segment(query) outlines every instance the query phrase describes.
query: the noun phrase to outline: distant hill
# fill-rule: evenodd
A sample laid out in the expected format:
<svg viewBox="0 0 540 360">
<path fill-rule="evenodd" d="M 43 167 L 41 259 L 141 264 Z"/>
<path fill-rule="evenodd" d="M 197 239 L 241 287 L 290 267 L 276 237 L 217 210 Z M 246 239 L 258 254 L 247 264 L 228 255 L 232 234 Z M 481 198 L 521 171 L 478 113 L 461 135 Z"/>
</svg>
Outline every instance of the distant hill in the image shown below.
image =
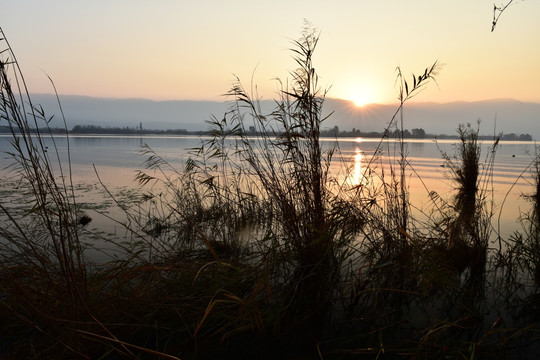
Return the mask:
<svg viewBox="0 0 540 360">
<path fill-rule="evenodd" d="M 212 115 L 222 116 L 227 107 L 227 103 L 214 101 L 155 101 L 144 99 L 126 99 L 104 98 L 69 95 L 61 95 L 59 96 L 69 129 L 76 125 L 91 125 L 117 127 L 139 127 L 141 122 L 144 128 L 159 129 L 184 129 L 192 131 L 207 129 L 205 121 L 210 119 Z M 44 94 L 33 94 L 31 96 L 34 103 L 41 104 L 48 115 L 55 114 L 53 126 L 63 126 L 60 119 L 57 100 L 54 95 Z"/>
<path fill-rule="evenodd" d="M 60 99 L 67 119 L 69 129 L 76 125 L 90 125 L 120 127 L 138 127 L 142 123 L 143 127 L 149 129 L 185 129 L 189 131 L 206 130 L 209 126 L 204 122 L 214 116 L 221 118 L 229 106 L 226 102 L 210 101 L 155 101 L 143 99 L 120 99 L 65 95 L 61 95 Z M 454 134 L 460 123 L 475 123 L 479 118 L 481 122 L 481 134 L 505 133 L 530 134 L 536 139 L 540 139 L 540 104 L 505 99 L 474 102 L 428 103 L 407 103 L 404 112 L 404 121 L 406 129 L 423 128 L 427 133 L 442 134 Z M 398 105 L 371 104 L 358 109 L 351 101 L 327 98 L 324 107 L 324 113 L 328 114 L 333 111 L 332 116 L 323 123 L 323 128 L 332 128 L 337 125 L 341 130 L 359 129 L 364 132 L 371 131 L 382 131 L 390 120 Z M 52 126 L 62 126 L 55 96 L 46 94 L 36 94 L 31 96 L 35 103 L 42 105 L 49 116 L 55 114 Z M 262 103 L 264 109 L 272 109 L 273 101 L 267 100 Z"/>
</svg>

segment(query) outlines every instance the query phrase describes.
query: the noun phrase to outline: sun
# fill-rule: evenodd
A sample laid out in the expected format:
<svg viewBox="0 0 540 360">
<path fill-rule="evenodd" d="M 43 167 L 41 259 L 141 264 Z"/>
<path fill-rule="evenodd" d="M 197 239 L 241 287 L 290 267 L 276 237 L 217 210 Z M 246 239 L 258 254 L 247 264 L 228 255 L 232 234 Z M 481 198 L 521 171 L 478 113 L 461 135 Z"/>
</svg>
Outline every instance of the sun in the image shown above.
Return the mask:
<svg viewBox="0 0 540 360">
<path fill-rule="evenodd" d="M 357 90 L 353 92 L 353 93 L 350 97 L 351 101 L 353 102 L 355 106 L 359 107 L 363 107 L 368 104 L 372 102 L 370 98 L 367 94 L 367 92 L 359 90 Z"/>
<path fill-rule="evenodd" d="M 352 101 L 356 107 L 362 107 L 368 104 L 369 102 L 369 100 L 365 97 L 361 95 L 360 95 L 353 97 Z"/>
</svg>

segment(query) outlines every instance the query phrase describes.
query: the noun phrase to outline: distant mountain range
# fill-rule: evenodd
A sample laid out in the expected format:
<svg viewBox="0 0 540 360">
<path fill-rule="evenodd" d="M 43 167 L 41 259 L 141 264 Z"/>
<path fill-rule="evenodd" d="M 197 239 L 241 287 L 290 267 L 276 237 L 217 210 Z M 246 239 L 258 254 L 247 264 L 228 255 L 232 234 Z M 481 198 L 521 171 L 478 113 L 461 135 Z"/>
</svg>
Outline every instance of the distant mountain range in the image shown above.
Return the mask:
<svg viewBox="0 0 540 360">
<path fill-rule="evenodd" d="M 66 118 L 69 130 L 76 125 L 96 125 L 106 127 L 139 127 L 141 123 L 145 129 L 185 129 L 189 131 L 206 130 L 209 126 L 205 123 L 213 116 L 221 118 L 230 104 L 217 101 L 190 101 L 186 100 L 164 101 L 155 101 L 143 99 L 120 99 L 65 95 L 59 95 Z M 469 123 L 474 124 L 481 119 L 481 134 L 505 133 L 530 134 L 536 139 L 540 139 L 540 103 L 522 102 L 508 99 L 473 102 L 429 103 L 407 103 L 404 109 L 404 127 L 408 129 L 421 128 L 427 133 L 438 134 L 454 134 L 460 123 Z M 361 108 L 346 100 L 327 98 L 324 105 L 324 114 L 334 113 L 323 123 L 323 128 L 332 128 L 337 125 L 341 130 L 383 131 L 397 109 L 397 105 L 370 104 Z M 48 116 L 55 115 L 50 125 L 63 127 L 59 114 L 56 96 L 47 94 L 33 94 L 32 98 L 34 103 L 42 105 Z M 272 110 L 273 101 L 267 100 L 262 102 L 262 109 Z"/>
</svg>

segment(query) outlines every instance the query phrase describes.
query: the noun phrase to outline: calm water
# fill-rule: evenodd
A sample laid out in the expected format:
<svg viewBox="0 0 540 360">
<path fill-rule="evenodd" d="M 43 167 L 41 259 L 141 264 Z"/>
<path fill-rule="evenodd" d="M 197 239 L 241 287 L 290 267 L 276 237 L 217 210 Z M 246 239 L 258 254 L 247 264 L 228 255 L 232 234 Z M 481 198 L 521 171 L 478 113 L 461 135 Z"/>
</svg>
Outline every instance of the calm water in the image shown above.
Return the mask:
<svg viewBox="0 0 540 360">
<path fill-rule="evenodd" d="M 137 169 L 143 169 L 142 164 L 145 158 L 139 154 L 143 145 L 147 144 L 158 154 L 179 169 L 188 157 L 188 149 L 198 147 L 201 138 L 189 136 L 71 136 L 69 141 L 73 177 L 76 184 L 96 184 L 97 180 L 93 165 L 99 173 L 102 181 L 109 186 L 126 189 L 135 186 L 134 177 Z M 494 172 L 494 195 L 497 205 L 505 201 L 500 214 L 503 233 L 510 233 L 516 226 L 515 220 L 519 217 L 520 209 L 526 210 L 528 205 L 521 196 L 524 193 L 531 193 L 533 188 L 529 181 L 530 176 L 527 172 L 524 178 L 518 178 L 531 162 L 535 153 L 534 142 L 501 142 L 496 154 Z M 452 154 L 455 141 L 446 140 L 436 143 L 431 140 L 409 140 L 406 145 L 406 153 L 413 171 L 409 171 L 408 183 L 413 203 L 422 208 L 428 201 L 428 191 L 435 191 L 440 195 L 447 198 L 451 196 L 452 186 L 448 178 L 448 170 L 444 168 L 440 150 Z M 335 157 L 335 168 L 343 169 L 344 165 L 351 169 L 348 179 L 352 184 L 360 182 L 365 167 L 379 145 L 379 139 L 347 139 L 338 139 L 337 143 L 340 150 L 340 156 Z M 11 149 L 10 136 L 0 136 L 0 170 L 3 177 L 7 176 L 6 167 L 12 162 L 4 152 Z M 67 140 L 60 136 L 54 138 L 62 163 L 67 164 Z M 383 144 L 383 154 L 397 154 L 398 149 L 392 142 Z M 482 161 L 488 156 L 491 143 L 487 141 L 482 144 Z M 48 138 L 49 156 L 55 156 L 53 142 Z M 324 139 L 324 145 L 331 146 L 336 144 L 336 139 Z M 511 188 L 510 194 L 506 196 Z"/>
</svg>

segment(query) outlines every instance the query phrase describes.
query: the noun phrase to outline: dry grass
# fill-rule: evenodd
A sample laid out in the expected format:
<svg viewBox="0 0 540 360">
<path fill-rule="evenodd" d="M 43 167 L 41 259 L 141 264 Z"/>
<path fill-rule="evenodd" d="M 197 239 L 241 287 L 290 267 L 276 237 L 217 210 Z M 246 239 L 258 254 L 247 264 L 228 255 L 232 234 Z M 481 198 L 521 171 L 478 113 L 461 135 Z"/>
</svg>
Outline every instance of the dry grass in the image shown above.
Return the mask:
<svg viewBox="0 0 540 360">
<path fill-rule="evenodd" d="M 319 87 L 313 59 L 319 34 L 307 26 L 300 40 L 293 42 L 295 66 L 272 110 L 263 113 L 256 93 L 249 93 L 238 80 L 230 91 L 231 108 L 223 117 L 210 120 L 213 136 L 200 144 L 182 169 L 174 168 L 149 148 L 145 148 L 147 170 L 136 175 L 141 187 L 155 183 L 160 194 L 148 190 L 134 209 L 109 194 L 127 218 L 116 222 L 125 229 L 130 241 L 119 245 L 122 255 L 98 267 L 86 258 L 81 239 L 83 228 L 68 165 L 61 163 L 43 111 L 32 104 L 11 48 L 4 38 L 0 62 L 1 95 L 0 116 L 12 129 L 14 171 L 29 190 L 30 211 L 15 211 L 0 203 L 2 214 L 0 264 L 0 356 L 8 358 L 183 358 L 341 358 L 456 358 L 497 357 L 501 353 L 527 355 L 529 342 L 537 339 L 538 312 L 520 317 L 537 299 L 537 286 L 525 288 L 539 269 L 538 232 L 538 161 L 535 170 L 534 210 L 524 221 L 531 229 L 510 241 L 507 253 L 501 248 L 492 264 L 486 254 L 493 208 L 488 198 L 495 145 L 482 171 L 477 131 L 465 126 L 459 129 L 461 140 L 454 155 L 444 155 L 456 186 L 455 198 L 447 200 L 433 196 L 433 213 L 423 223 L 412 216 L 406 179 L 416 173 L 408 162 L 403 136 L 405 103 L 438 74 L 437 62 L 409 81 L 398 71 L 400 104 L 386 131 L 399 135 L 394 149 L 383 138 L 368 166 L 367 181 L 353 188 L 328 171 L 338 148 L 323 149 L 319 138 L 325 94 Z M 461 266 L 453 261 L 474 258 Z M 250 126 L 256 127 L 255 136 L 248 136 Z M 456 238 L 467 246 L 454 246 Z"/>
</svg>

